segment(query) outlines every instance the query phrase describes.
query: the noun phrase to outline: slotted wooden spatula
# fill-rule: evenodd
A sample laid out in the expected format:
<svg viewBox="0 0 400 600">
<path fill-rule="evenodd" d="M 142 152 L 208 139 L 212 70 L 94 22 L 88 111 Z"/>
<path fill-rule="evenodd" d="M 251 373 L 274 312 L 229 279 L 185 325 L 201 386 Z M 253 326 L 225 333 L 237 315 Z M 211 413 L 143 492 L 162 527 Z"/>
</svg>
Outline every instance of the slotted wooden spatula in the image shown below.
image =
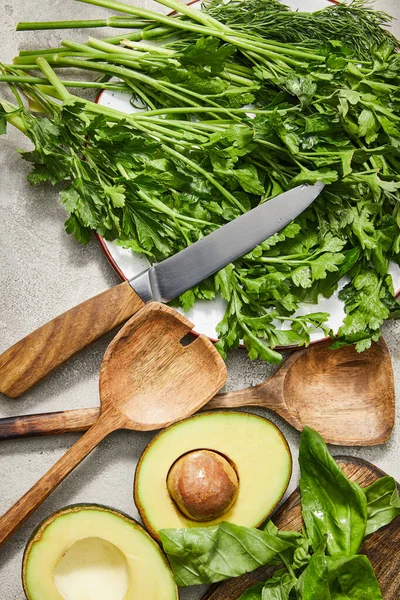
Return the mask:
<svg viewBox="0 0 400 600">
<path fill-rule="evenodd" d="M 107 348 L 100 370 L 99 387 L 101 406 L 99 417 L 89 430 L 0 520 L 0 544 L 10 537 L 20 525 L 51 493 L 66 476 L 110 433 L 119 429 L 144 430 L 157 430 L 189 416 L 200 408 L 224 385 L 227 375 L 225 363 L 211 342 L 203 335 L 187 346 L 183 346 L 180 341 L 194 327 L 187 319 L 171 308 L 157 303 L 150 303 L 124 326 Z"/>
</svg>

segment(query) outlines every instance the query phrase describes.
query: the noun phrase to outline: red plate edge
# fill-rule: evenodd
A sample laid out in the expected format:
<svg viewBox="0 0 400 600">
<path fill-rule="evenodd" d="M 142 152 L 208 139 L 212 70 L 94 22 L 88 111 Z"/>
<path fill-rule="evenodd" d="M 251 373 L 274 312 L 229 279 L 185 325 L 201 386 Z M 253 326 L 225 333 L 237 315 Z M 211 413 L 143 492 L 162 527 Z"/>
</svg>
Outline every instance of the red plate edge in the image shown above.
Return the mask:
<svg viewBox="0 0 400 600">
<path fill-rule="evenodd" d="M 113 258 L 103 238 L 97 233 L 95 235 L 107 259 L 111 266 L 123 282 L 128 280 L 127 279 Z M 304 346 L 290 345 L 292 346 L 276 346 L 274 349 L 282 351 L 287 350 L 292 351 L 304 349 Z M 330 338 L 326 337 L 309 343 L 309 345 L 315 345 L 326 341 Z M 193 329 L 190 333 L 197 337 L 203 335 Z M 196 4 L 202 0 L 192 0 L 186 4 L 189 5 Z M 99 102 L 104 91 L 101 91 L 96 98 L 96 103 Z M 328 0 L 328 2 L 335 4 L 340 4 L 339 0 Z M 217 339 L 209 337 L 210 341 L 217 343 Z M 176 14 L 178 11 L 172 11 L 168 16 Z M 245 348 L 244 344 L 240 344 L 239 348 Z M 396 297 L 400 294 L 400 290 L 396 292 Z"/>
</svg>

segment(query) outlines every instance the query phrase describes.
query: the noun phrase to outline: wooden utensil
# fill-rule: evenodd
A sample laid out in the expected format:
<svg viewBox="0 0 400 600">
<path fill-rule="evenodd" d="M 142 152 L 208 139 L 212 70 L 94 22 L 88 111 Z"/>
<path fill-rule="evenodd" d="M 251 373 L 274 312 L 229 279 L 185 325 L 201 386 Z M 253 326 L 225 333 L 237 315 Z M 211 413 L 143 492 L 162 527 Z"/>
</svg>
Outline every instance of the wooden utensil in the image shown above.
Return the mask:
<svg viewBox="0 0 400 600">
<path fill-rule="evenodd" d="M 101 365 L 99 383 L 101 406 L 100 415 L 92 427 L 0 520 L 0 543 L 8 539 L 19 526 L 49 495 L 64 478 L 110 433 L 118 429 L 147 430 L 161 429 L 192 414 L 202 406 L 224 385 L 227 375 L 225 363 L 212 344 L 205 336 L 201 336 L 188 346 L 183 346 L 180 341 L 192 328 L 190 321 L 169 307 L 156 303 L 150 303 L 127 323 L 108 346 Z"/>
<path fill-rule="evenodd" d="M 360 552 L 366 554 L 371 562 L 385 600 L 398 600 L 400 596 L 400 517 L 391 522 L 392 523 L 369 536 L 365 541 Z M 213 587 L 202 600 L 237 600 L 245 590 L 261 581 L 266 581 L 278 567 L 262 567 L 257 570 Z M 370 463 L 361 459 L 344 456 L 336 457 L 338 463 L 350 480 L 358 483 L 363 487 L 370 485 L 379 478 L 387 474 Z M 298 488 L 279 509 L 272 518 L 274 523 L 281 529 L 301 531 L 302 524 L 300 495 Z"/>
<path fill-rule="evenodd" d="M 204 408 L 208 410 L 214 408 L 236 408 L 246 406 L 259 406 L 273 410 L 299 430 L 306 424 L 316 429 L 331 444 L 364 446 L 384 443 L 390 436 L 394 425 L 395 413 L 395 398 L 393 374 L 389 351 L 383 338 L 368 350 L 359 355 L 352 346 L 331 351 L 329 341 L 293 353 L 272 378 L 257 386 L 234 392 L 216 395 Z M 98 417 L 99 409 L 86 409 L 0 419 L 0 439 L 87 430 Z"/>
</svg>

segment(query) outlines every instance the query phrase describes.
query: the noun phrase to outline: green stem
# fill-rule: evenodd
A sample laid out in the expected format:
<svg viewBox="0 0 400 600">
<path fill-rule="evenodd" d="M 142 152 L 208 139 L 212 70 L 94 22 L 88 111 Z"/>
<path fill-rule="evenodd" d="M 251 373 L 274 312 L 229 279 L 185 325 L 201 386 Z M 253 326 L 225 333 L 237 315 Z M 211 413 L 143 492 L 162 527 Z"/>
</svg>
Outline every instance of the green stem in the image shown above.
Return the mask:
<svg viewBox="0 0 400 600">
<path fill-rule="evenodd" d="M 112 0 L 76 0 L 76 1 L 109 9 L 128 14 L 134 15 L 140 18 L 153 20 L 174 28 L 197 32 L 203 35 L 215 35 L 215 29 L 210 28 L 185 21 L 169 17 L 157 12 L 136 7 L 120 2 Z M 201 11 L 193 11 L 197 13 Z"/>
<path fill-rule="evenodd" d="M 105 89 L 116 91 L 126 91 L 126 87 L 123 85 L 112 84 L 105 82 L 104 83 L 98 82 L 76 81 L 60 80 L 65 87 Z M 44 78 L 34 77 L 19 75 L 0 75 L 0 82 L 27 84 L 42 85 L 47 85 L 48 80 Z"/>
<path fill-rule="evenodd" d="M 157 0 L 158 3 L 168 7 L 175 11 L 179 14 L 183 14 L 189 17 L 193 20 L 198 22 L 205 26 L 209 26 L 213 27 L 217 30 L 224 31 L 231 31 L 231 29 L 216 19 L 204 13 L 200 10 L 194 9 L 189 5 L 185 4 L 182 2 L 175 0 Z"/>
<path fill-rule="evenodd" d="M 41 57 L 36 60 L 36 62 L 40 69 L 57 92 L 59 94 L 63 101 L 67 101 L 71 99 L 72 95 L 68 91 L 57 76 L 53 69 L 50 66 L 46 59 Z"/>
<path fill-rule="evenodd" d="M 18 107 L 12 104 L 6 100 L 0 98 L 0 104 L 8 115 L 7 116 L 7 121 L 27 136 L 27 128 L 24 122 L 18 114 L 19 110 Z"/>
<path fill-rule="evenodd" d="M 242 39 L 247 42 L 251 42 L 252 48 L 253 50 L 264 49 L 270 50 L 276 53 L 283 53 L 284 55 L 296 57 L 300 59 L 307 59 L 320 62 L 324 62 L 326 58 L 319 54 L 310 53 L 304 50 L 300 50 L 288 44 L 282 44 L 278 42 L 272 41 L 269 42 L 262 39 L 258 39 L 253 36 L 251 37 L 247 35 L 234 32 L 234 39 L 238 40 Z"/>
<path fill-rule="evenodd" d="M 50 22 L 21 22 L 17 24 L 16 31 L 23 31 L 59 29 L 97 28 L 102 27 L 127 28 L 129 29 L 146 27 L 149 24 L 148 21 L 141 21 L 129 18 L 111 17 L 107 19 L 89 20 L 54 21 Z"/>
<path fill-rule="evenodd" d="M 90 37 L 87 44 L 78 43 L 71 40 L 64 40 L 61 42 L 64 47 L 79 52 L 80 54 L 67 53 L 72 57 L 77 56 L 80 58 L 85 57 L 102 58 L 105 60 L 111 57 L 111 60 L 115 60 L 119 55 L 122 59 L 139 59 L 143 56 L 141 53 L 111 44 L 105 43 Z"/>
<path fill-rule="evenodd" d="M 141 30 L 131 34 L 125 34 L 113 37 L 105 38 L 104 37 L 103 41 L 113 44 L 118 44 L 123 39 L 127 39 L 135 41 L 148 40 L 156 38 L 161 39 L 172 34 L 175 31 L 170 27 L 159 27 L 152 25 Z"/>
<path fill-rule="evenodd" d="M 20 50 L 18 57 L 27 56 L 41 56 L 45 54 L 54 54 L 63 51 L 65 51 L 65 49 L 61 47 L 57 47 L 59 48 L 41 49 L 39 52 L 37 49 L 33 50 Z"/>
<path fill-rule="evenodd" d="M 155 105 L 150 98 L 148 94 L 147 94 L 142 90 L 141 86 L 137 85 L 130 81 L 125 83 L 125 85 L 129 87 L 132 91 L 133 90 L 137 98 L 141 99 L 144 104 L 152 109 L 155 109 Z"/>
<path fill-rule="evenodd" d="M 71 58 L 67 58 L 57 62 L 57 66 L 68 66 L 103 72 L 113 76 L 121 77 L 123 80 L 128 79 L 128 80 L 133 79 L 149 85 L 159 91 L 177 99 L 181 102 L 186 102 L 190 105 L 195 106 L 199 104 L 182 95 L 182 93 L 177 93 L 173 88 L 181 90 L 181 88 L 172 84 L 165 85 L 168 82 L 161 82 L 140 72 L 122 67 L 94 62 L 87 60 L 83 61 Z"/>
<path fill-rule="evenodd" d="M 211 109 L 199 106 L 193 107 L 177 107 L 163 108 L 146 112 L 147 116 L 165 115 L 172 114 L 184 114 L 209 113 Z M 231 113 L 235 115 L 246 115 L 250 113 L 259 114 L 271 114 L 276 112 L 280 115 L 280 111 L 250 108 L 234 108 L 216 107 L 212 108 L 212 112 L 217 113 L 227 114 Z M 285 114 L 289 109 L 283 109 Z"/>
<path fill-rule="evenodd" d="M 143 43 L 144 42 L 137 42 L 131 41 L 127 39 L 122 39 L 121 42 L 122 45 L 135 50 L 142 52 L 147 52 L 157 54 L 161 54 L 167 56 L 174 56 L 175 52 L 162 47 Z M 102 43 L 104 44 L 104 40 Z"/>
</svg>

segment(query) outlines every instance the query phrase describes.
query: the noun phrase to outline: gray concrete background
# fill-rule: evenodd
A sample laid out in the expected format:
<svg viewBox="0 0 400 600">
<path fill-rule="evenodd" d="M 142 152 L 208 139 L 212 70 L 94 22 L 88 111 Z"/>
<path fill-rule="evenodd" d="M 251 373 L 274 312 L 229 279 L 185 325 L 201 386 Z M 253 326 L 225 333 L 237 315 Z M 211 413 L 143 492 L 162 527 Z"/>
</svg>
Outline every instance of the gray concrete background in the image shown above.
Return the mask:
<svg viewBox="0 0 400 600">
<path fill-rule="evenodd" d="M 58 202 L 56 191 L 49 186 L 31 188 L 26 181 L 28 167 L 16 152 L 19 147 L 27 148 L 25 138 L 14 130 L 0 140 L 0 352 L 43 323 L 80 302 L 118 283 L 118 279 L 109 265 L 98 244 L 93 240 L 86 249 L 64 233 L 65 212 Z M 23 593 L 20 581 L 20 572 L 23 549 L 31 532 L 41 520 L 52 512 L 68 504 L 79 502 L 96 502 L 112 506 L 138 517 L 132 498 L 132 483 L 136 462 L 152 435 L 130 432 L 119 432 L 106 439 L 58 489 L 0 551 L 0 600 L 22 600 Z M 0 417 L 93 406 L 98 404 L 97 378 L 102 355 L 110 339 L 110 335 L 82 353 L 18 400 L 10 400 L 0 395 Z M 21 47 L 56 47 L 60 39 L 59 32 L 15 33 L 17 21 L 93 18 L 105 15 L 101 9 L 67 0 L 0 0 L 0 59 L 8 63 Z M 78 435 L 70 435 L 5 442 L 0 443 L 0 513 L 4 512 L 43 475 L 68 448 L 78 439 Z M 371 448 L 332 448 L 333 452 L 350 454 L 372 461 L 400 481 L 400 435 L 398 425 L 386 446 Z M 261 382 L 273 372 L 274 368 L 259 362 L 251 363 L 244 352 L 238 350 L 228 359 L 229 379 L 226 389 L 238 389 Z M 400 384 L 400 322 L 392 322 L 385 326 L 384 333 L 391 351 L 398 393 Z M 289 492 L 298 484 L 297 458 L 299 434 L 274 414 L 268 413 L 268 417 L 280 427 L 290 443 L 294 460 L 294 471 Z M 378 0 L 375 5 L 400 18 L 399 0 Z M 198 589 L 181 592 L 183 600 L 199 600 L 202 592 Z M 66 32 L 62 37 L 84 38 L 92 32 L 87 30 L 83 33 Z M 136 4 L 148 7 L 156 5 L 148 0 L 136 0 Z M 393 28 L 400 39 L 400 21 Z"/>
</svg>

